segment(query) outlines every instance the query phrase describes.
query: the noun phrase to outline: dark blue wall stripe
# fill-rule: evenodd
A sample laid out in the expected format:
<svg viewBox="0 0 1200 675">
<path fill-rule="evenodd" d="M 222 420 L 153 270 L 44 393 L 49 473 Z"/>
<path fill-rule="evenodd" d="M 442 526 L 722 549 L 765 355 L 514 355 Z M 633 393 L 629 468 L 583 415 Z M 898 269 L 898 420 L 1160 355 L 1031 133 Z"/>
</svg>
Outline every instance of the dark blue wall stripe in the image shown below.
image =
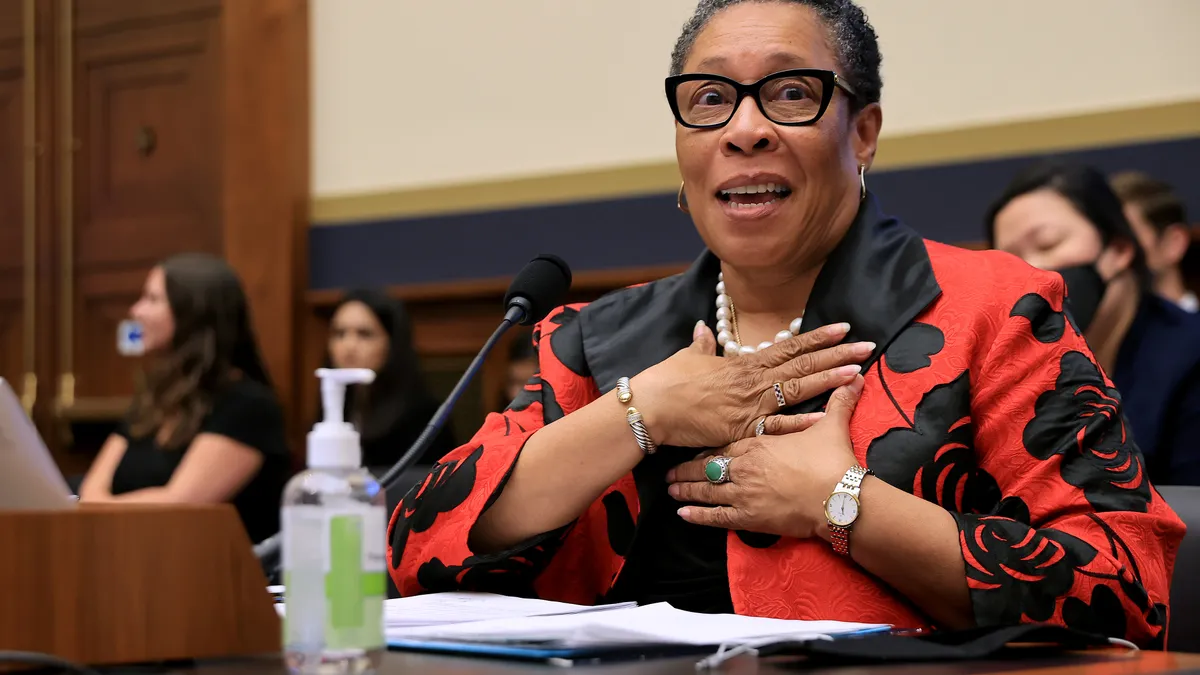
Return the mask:
<svg viewBox="0 0 1200 675">
<path fill-rule="evenodd" d="M 652 196 L 421 218 L 381 220 L 310 229 L 310 287 L 320 289 L 408 284 L 500 277 L 513 274 L 535 253 L 550 252 L 563 256 L 577 272 L 690 262 L 703 245 L 688 218 L 676 210 L 674 193 Z M 948 242 L 977 241 L 983 239 L 982 213 L 1015 172 L 1034 157 L 1008 159 L 879 172 L 868 176 L 870 186 L 887 212 L 899 216 L 930 239 Z M 1061 154 L 1066 157 L 1095 165 L 1106 173 L 1130 169 L 1142 170 L 1173 184 L 1187 203 L 1193 221 L 1200 210 L 1200 138 L 1104 148 Z"/>
</svg>

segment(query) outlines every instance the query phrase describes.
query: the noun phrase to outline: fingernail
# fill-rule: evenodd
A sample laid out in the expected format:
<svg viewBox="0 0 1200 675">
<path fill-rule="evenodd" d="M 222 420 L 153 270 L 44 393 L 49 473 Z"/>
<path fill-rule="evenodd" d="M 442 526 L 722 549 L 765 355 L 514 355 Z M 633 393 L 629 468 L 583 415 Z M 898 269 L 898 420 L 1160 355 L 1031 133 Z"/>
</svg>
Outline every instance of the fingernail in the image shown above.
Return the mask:
<svg viewBox="0 0 1200 675">
<path fill-rule="evenodd" d="M 839 367 L 836 372 L 840 377 L 849 377 L 857 374 L 861 372 L 861 366 L 856 364 Z"/>
<path fill-rule="evenodd" d="M 689 517 L 690 513 L 689 507 L 682 507 L 676 511 L 681 518 L 686 519 Z"/>
<path fill-rule="evenodd" d="M 666 481 L 670 483 L 675 482 L 675 469 L 670 469 L 666 475 Z"/>
<path fill-rule="evenodd" d="M 864 378 L 860 377 L 856 377 L 849 385 L 851 391 L 856 394 L 861 393 L 862 390 L 865 384 Z"/>
<path fill-rule="evenodd" d="M 679 487 L 677 484 L 673 484 L 668 487 L 668 492 L 671 497 L 678 497 L 679 493 Z"/>
<path fill-rule="evenodd" d="M 809 419 L 815 420 L 819 420 L 825 416 L 825 412 L 821 411 L 810 413 L 808 415 Z"/>
<path fill-rule="evenodd" d="M 699 320 L 695 326 L 693 332 L 693 340 L 699 339 L 702 335 L 706 327 L 706 324 L 704 320 Z"/>
<path fill-rule="evenodd" d="M 877 345 L 873 342 L 860 342 L 855 347 L 855 352 L 865 355 L 872 354 Z"/>
<path fill-rule="evenodd" d="M 850 326 L 847 322 L 838 323 L 830 325 L 827 329 L 830 335 L 835 337 L 843 335 L 849 332 Z"/>
</svg>

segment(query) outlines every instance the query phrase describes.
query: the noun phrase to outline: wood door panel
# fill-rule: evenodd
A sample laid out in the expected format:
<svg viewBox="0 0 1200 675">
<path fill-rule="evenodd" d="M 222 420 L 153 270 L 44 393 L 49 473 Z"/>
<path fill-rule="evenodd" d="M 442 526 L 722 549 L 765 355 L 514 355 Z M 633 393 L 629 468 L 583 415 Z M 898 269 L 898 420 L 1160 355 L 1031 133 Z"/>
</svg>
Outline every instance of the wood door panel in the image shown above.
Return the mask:
<svg viewBox="0 0 1200 675">
<path fill-rule="evenodd" d="M 24 350 L 23 311 L 23 304 L 19 296 L 15 301 L 5 297 L 0 300 L 0 378 L 4 378 L 18 395 L 22 394 L 24 369 L 22 358 Z M 0 277 L 0 285 L 7 282 Z"/>
<path fill-rule="evenodd" d="M 169 23 L 176 20 L 182 15 L 212 15 L 219 11 L 222 0 L 77 0 L 75 22 L 77 34 L 84 35 L 100 32 L 105 32 L 129 26 L 154 26 L 160 23 Z"/>
<path fill-rule="evenodd" d="M 117 326 L 139 294 L 146 274 L 156 262 L 183 251 L 221 252 L 220 24 L 217 2 L 186 0 L 143 2 L 139 0 L 79 0 L 76 5 L 73 125 L 78 139 L 74 162 L 74 298 L 72 336 L 76 398 L 121 397 L 132 393 L 135 361 L 118 354 L 115 344 Z"/>
<path fill-rule="evenodd" d="M 24 24 L 24 3 L 12 0 L 0 1 L 0 374 L 20 395 L 25 372 L 24 253 L 25 210 L 24 187 L 27 156 L 25 131 Z"/>
<path fill-rule="evenodd" d="M 80 296 L 74 312 L 74 321 L 76 328 L 76 395 L 85 399 L 126 397 L 132 394 L 134 385 L 133 373 L 140 364 L 140 359 L 123 356 L 116 350 L 117 329 L 120 322 L 128 317 L 130 307 L 139 297 L 147 274 L 157 260 L 130 260 L 123 266 L 107 268 L 94 266 L 86 270 L 78 267 L 77 286 L 80 290 Z"/>
<path fill-rule="evenodd" d="M 116 344 L 118 324 L 128 317 L 129 308 L 139 297 L 142 278 L 136 284 L 125 288 L 109 288 L 108 292 L 90 293 L 82 298 L 76 309 L 76 318 L 78 341 L 76 379 L 76 395 L 83 398 L 114 398 L 132 395 L 134 388 L 134 374 L 140 360 L 124 356 L 117 351 Z M 86 285 L 89 279 L 83 279 L 81 285 Z"/>
<path fill-rule="evenodd" d="M 216 77 L 218 32 L 214 18 L 204 17 L 161 27 L 143 37 L 141 29 L 102 34 L 79 40 L 76 128 L 82 133 L 76 168 L 76 262 L 80 265 L 161 258 L 183 250 L 219 251 L 220 242 L 218 181 L 220 159 Z"/>
<path fill-rule="evenodd" d="M 0 271 L 10 271 L 21 267 L 23 259 L 24 199 L 24 168 L 26 156 L 24 142 L 23 80 L 19 68 L 15 73 L 4 68 L 4 62 L 0 60 Z M 0 59 L 4 55 L 0 50 Z"/>
<path fill-rule="evenodd" d="M 9 41 L 15 41 L 19 52 L 21 42 L 24 12 L 23 2 L 19 0 L 4 0 L 0 5 L 0 46 Z"/>
<path fill-rule="evenodd" d="M 22 3 L 11 1 L 0 3 L 0 273 L 20 270 L 23 261 L 24 191 L 24 166 L 26 162 L 24 108 L 24 40 L 21 34 L 22 22 Z"/>
</svg>

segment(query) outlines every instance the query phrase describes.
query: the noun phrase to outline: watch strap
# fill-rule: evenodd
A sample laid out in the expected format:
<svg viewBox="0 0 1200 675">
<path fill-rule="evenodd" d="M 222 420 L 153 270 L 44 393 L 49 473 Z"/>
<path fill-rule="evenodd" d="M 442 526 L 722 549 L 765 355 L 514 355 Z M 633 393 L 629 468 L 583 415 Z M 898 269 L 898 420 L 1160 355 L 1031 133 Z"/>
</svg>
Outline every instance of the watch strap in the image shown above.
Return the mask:
<svg viewBox="0 0 1200 675">
<path fill-rule="evenodd" d="M 834 493 L 842 492 L 851 494 L 857 501 L 859 496 L 862 482 L 867 475 L 875 474 L 869 469 L 856 464 L 846 471 L 841 480 L 834 489 Z M 828 522 L 831 544 L 834 551 L 843 556 L 849 556 L 849 536 L 854 523 L 847 526 L 843 526 Z"/>
</svg>

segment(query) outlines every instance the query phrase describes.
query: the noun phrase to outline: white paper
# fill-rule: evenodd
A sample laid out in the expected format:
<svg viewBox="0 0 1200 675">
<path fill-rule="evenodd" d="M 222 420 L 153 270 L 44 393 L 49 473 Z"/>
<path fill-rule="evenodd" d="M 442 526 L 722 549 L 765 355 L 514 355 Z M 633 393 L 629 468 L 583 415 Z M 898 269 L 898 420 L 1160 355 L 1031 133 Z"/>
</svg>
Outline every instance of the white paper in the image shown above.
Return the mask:
<svg viewBox="0 0 1200 675">
<path fill-rule="evenodd" d="M 776 619 L 724 614 L 699 614 L 677 610 L 664 602 L 653 605 L 563 616 L 514 618 L 438 626 L 408 627 L 389 625 L 386 634 L 389 639 L 418 640 L 451 640 L 481 642 L 548 642 L 560 647 L 577 647 L 650 644 L 661 645 L 718 645 L 772 639 L 801 640 L 840 635 L 867 630 L 886 629 L 888 625 L 829 621 L 807 621 Z"/>
<path fill-rule="evenodd" d="M 613 605 L 588 606 L 542 600 L 513 597 L 486 593 L 446 592 L 385 600 L 385 625 L 389 627 L 407 627 L 441 625 L 492 620 L 507 620 L 527 617 L 608 611 L 635 606 L 635 602 Z"/>
<path fill-rule="evenodd" d="M 385 600 L 384 605 L 385 626 L 401 629 L 499 620 L 503 621 L 528 617 L 559 616 L 568 614 L 601 612 L 636 607 L 633 602 L 593 606 L 515 597 L 486 593 L 462 592 L 445 592 Z M 284 594 L 284 586 L 268 586 L 268 592 L 277 595 Z M 281 617 L 286 613 L 285 604 L 281 602 L 274 606 Z"/>
</svg>

